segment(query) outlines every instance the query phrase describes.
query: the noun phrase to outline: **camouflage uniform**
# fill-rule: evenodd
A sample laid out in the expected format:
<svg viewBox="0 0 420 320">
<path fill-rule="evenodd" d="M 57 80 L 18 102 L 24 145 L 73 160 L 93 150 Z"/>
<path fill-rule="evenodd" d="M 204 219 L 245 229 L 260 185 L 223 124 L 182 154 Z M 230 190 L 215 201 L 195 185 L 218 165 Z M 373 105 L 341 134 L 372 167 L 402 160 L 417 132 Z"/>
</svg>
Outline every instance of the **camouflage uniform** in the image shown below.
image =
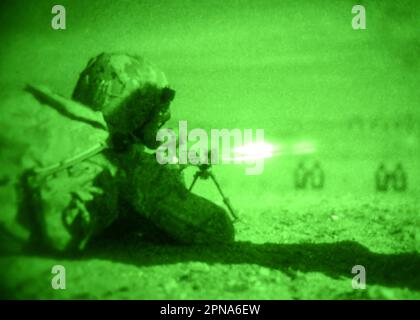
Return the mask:
<svg viewBox="0 0 420 320">
<path fill-rule="evenodd" d="M 40 101 L 51 106 L 69 118 L 83 122 L 82 131 L 89 137 L 89 132 L 106 129 L 107 141 L 99 141 L 97 145 L 57 164 L 48 167 L 26 171 L 21 177 L 19 187 L 19 221 L 31 231 L 31 243 L 37 247 L 41 246 L 62 250 L 73 248 L 82 249 L 91 237 L 97 235 L 117 222 L 124 222 L 128 229 L 133 222 L 149 222 L 164 234 L 181 243 L 206 243 L 232 241 L 234 236 L 233 225 L 224 209 L 205 199 L 189 192 L 185 186 L 179 168 L 175 165 L 159 165 L 153 153 L 145 151 L 157 149 L 156 133 L 170 117 L 169 105 L 175 93 L 169 88 L 164 74 L 142 58 L 123 54 L 110 54 L 104 53 L 90 60 L 86 68 L 81 74 L 72 96 L 73 100 L 62 101 L 63 98 L 32 87 L 29 91 Z"/>
</svg>

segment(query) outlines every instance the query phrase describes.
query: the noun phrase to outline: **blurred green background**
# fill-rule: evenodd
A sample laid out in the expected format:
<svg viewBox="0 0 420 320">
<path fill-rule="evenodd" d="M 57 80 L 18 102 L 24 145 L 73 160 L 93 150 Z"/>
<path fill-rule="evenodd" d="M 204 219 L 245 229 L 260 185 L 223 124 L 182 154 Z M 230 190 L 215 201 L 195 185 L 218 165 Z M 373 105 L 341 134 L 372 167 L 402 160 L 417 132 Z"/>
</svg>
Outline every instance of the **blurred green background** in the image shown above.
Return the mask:
<svg viewBox="0 0 420 320">
<path fill-rule="evenodd" d="M 189 127 L 214 128 L 263 128 L 268 143 L 291 151 L 298 143 L 309 143 L 315 147 L 315 153 L 304 155 L 287 154 L 266 160 L 264 173 L 259 176 L 245 176 L 245 166 L 218 166 L 213 170 L 242 217 L 237 226 L 238 240 L 256 243 L 332 243 L 349 240 L 358 242 L 373 251 L 390 254 L 417 252 L 408 262 L 407 277 L 396 281 L 382 281 L 392 268 L 379 271 L 378 286 L 367 293 L 360 294 L 349 288 L 349 279 L 341 281 L 317 273 L 319 269 L 289 263 L 298 274 L 293 276 L 275 268 L 270 273 L 253 268 L 249 261 L 245 269 L 256 279 L 254 284 L 238 274 L 241 269 L 233 262 L 214 269 L 190 264 L 173 267 L 166 266 L 143 270 L 143 275 L 162 273 L 168 281 L 148 283 L 148 290 L 128 289 L 118 293 L 115 274 L 130 274 L 125 281 L 132 283 L 138 269 L 98 263 L 104 270 L 104 279 L 91 280 L 106 283 L 93 290 L 81 280 L 77 292 L 56 293 L 43 286 L 40 274 L 47 277 L 50 262 L 22 257 L 4 258 L 0 265 L 6 270 L 33 267 L 35 274 L 9 277 L 8 289 L 17 297 L 146 298 L 332 298 L 418 298 L 418 254 L 420 250 L 419 215 L 420 168 L 418 161 L 420 150 L 419 97 L 420 5 L 418 1 L 274 1 L 109 1 L 59 1 L 66 9 L 66 30 L 52 30 L 51 25 L 51 8 L 57 1 L 1 1 L 0 8 L 0 76 L 1 144 L 2 210 L 0 218 L 6 226 L 12 226 L 15 207 L 13 181 L 25 164 L 23 160 L 29 144 L 42 145 L 48 129 L 63 135 L 60 127 L 46 129 L 42 122 L 42 108 L 32 107 L 36 103 L 22 92 L 25 83 L 43 84 L 68 97 L 88 59 L 104 51 L 126 51 L 143 55 L 164 70 L 172 86 L 177 92 L 172 108 L 173 117 L 168 126 L 176 127 L 179 120 L 188 120 Z M 379 195 L 374 191 L 374 172 L 382 161 L 390 167 L 401 161 L 409 177 L 407 193 Z M 296 192 L 293 188 L 293 173 L 300 160 L 321 162 L 326 178 L 325 190 Z M 353 30 L 351 9 L 357 3 L 366 7 L 367 30 Z M 207 182 L 200 182 L 194 191 L 222 203 L 213 186 Z M 191 267 L 193 275 L 195 268 L 208 270 L 190 277 L 187 288 L 182 288 L 177 271 Z M 213 279 L 232 273 L 233 284 L 227 289 Z M 72 261 L 79 274 L 98 265 Z M 21 289 L 27 278 L 37 284 Z M 188 255 L 187 261 L 209 259 Z M 194 171 L 189 169 L 186 176 L 190 180 Z M 311 266 L 313 262 L 305 260 L 302 264 Z M 387 286 L 400 288 L 389 292 Z M 342 261 L 353 261 L 349 255 Z"/>
<path fill-rule="evenodd" d="M 295 1 L 231 1 L 224 3 L 217 1 L 60 1 L 67 11 L 67 30 L 59 31 L 51 29 L 51 8 L 55 1 L 2 1 L 1 20 L 1 86 L 3 95 L 25 82 L 46 83 L 66 95 L 70 94 L 80 72 L 85 66 L 89 58 L 103 51 L 128 51 L 142 54 L 166 71 L 171 83 L 178 91 L 174 109 L 178 117 L 204 121 L 209 118 L 221 125 L 257 126 L 281 129 L 291 118 L 328 119 L 339 119 L 356 114 L 395 117 L 395 112 L 416 112 L 419 98 L 418 86 L 419 18 L 418 1 L 366 1 L 367 30 L 355 31 L 351 27 L 353 1 L 313 1 L 306 3 Z"/>
</svg>

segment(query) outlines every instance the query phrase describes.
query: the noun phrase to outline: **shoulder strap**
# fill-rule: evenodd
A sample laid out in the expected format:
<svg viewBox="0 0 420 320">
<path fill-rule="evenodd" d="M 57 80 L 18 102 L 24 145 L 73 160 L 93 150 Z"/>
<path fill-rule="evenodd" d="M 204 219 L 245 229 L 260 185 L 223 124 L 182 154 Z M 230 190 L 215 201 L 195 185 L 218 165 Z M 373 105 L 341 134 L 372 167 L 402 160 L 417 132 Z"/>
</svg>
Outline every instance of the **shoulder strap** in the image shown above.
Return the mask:
<svg viewBox="0 0 420 320">
<path fill-rule="evenodd" d="M 89 149 L 75 156 L 56 163 L 47 167 L 40 168 L 33 170 L 33 173 L 40 176 L 46 176 L 54 174 L 58 172 L 66 169 L 74 165 L 90 158 L 100 153 L 108 147 L 105 142 L 101 142 Z"/>
</svg>

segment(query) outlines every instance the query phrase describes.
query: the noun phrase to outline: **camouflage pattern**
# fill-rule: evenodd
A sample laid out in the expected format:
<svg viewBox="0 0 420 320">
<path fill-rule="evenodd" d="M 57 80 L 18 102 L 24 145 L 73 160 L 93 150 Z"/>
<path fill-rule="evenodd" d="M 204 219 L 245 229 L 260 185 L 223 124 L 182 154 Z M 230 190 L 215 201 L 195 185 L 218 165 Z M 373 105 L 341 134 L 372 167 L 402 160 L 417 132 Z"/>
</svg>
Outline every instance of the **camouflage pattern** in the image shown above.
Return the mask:
<svg viewBox="0 0 420 320">
<path fill-rule="evenodd" d="M 141 57 L 122 53 L 102 53 L 96 57 L 92 58 L 85 69 L 80 75 L 78 82 L 73 92 L 72 99 L 81 103 L 95 110 L 99 110 L 106 114 L 110 112 L 109 108 L 115 108 L 124 99 L 140 88 L 152 84 L 161 89 L 168 86 L 167 80 L 164 74 L 154 66 Z"/>
<path fill-rule="evenodd" d="M 144 220 L 155 226 L 162 237 L 166 236 L 180 243 L 207 243 L 232 241 L 234 237 L 233 225 L 226 211 L 212 202 L 193 194 L 186 188 L 180 168 L 176 165 L 161 165 L 157 163 L 154 153 L 146 150 L 157 148 L 156 133 L 170 117 L 169 106 L 175 92 L 169 88 L 164 74 L 140 57 L 122 54 L 110 54 L 104 53 L 90 60 L 86 68 L 81 74 L 73 94 L 73 100 L 64 99 L 46 90 L 31 86 L 28 91 L 42 103 L 51 106 L 69 119 L 84 122 L 80 129 L 88 136 L 94 136 L 106 126 L 107 138 L 98 142 L 101 147 L 94 147 L 42 168 L 27 170 L 22 174 L 19 185 L 19 221 L 32 232 L 30 242 L 33 246 L 63 250 L 83 249 L 90 239 L 106 230 L 111 232 L 115 223 L 125 224 L 128 230 L 130 225 L 149 226 Z"/>
<path fill-rule="evenodd" d="M 27 171 L 21 176 L 19 185 L 20 203 L 18 215 L 19 222 L 31 231 L 30 238 L 30 245 L 38 249 L 73 250 L 81 250 L 93 235 L 97 234 L 113 223 L 118 218 L 116 185 L 111 181 L 115 173 L 115 169 L 103 154 L 98 154 L 85 161 L 80 162 L 64 170 L 60 170 L 54 174 L 38 174 L 31 170 Z"/>
<path fill-rule="evenodd" d="M 137 56 L 117 53 L 116 54 L 103 53 L 90 60 L 86 68 L 81 74 L 72 96 L 73 99 L 91 108 L 102 112 L 107 123 L 109 131 L 120 140 L 128 138 L 127 135 L 137 132 L 142 143 L 151 148 L 156 148 L 156 131 L 170 118 L 169 105 L 175 92 L 169 88 L 165 75 L 154 66 L 142 58 Z"/>
</svg>

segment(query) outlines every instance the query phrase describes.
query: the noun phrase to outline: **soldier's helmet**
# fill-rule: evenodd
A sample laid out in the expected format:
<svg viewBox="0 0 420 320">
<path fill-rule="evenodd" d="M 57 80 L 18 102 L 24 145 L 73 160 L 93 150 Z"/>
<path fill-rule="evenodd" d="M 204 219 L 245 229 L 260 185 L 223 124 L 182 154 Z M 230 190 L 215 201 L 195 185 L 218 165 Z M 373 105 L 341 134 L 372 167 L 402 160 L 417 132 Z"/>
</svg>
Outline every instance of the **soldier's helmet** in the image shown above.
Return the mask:
<svg viewBox="0 0 420 320">
<path fill-rule="evenodd" d="M 142 57 L 123 53 L 103 53 L 89 60 L 87 67 L 82 72 L 72 95 L 73 99 L 95 110 L 102 111 L 111 133 L 124 134 L 135 134 L 149 147 L 156 148 L 156 131 L 170 118 L 169 105 L 174 96 L 174 91 L 170 89 L 165 74 L 152 64 Z"/>
</svg>

